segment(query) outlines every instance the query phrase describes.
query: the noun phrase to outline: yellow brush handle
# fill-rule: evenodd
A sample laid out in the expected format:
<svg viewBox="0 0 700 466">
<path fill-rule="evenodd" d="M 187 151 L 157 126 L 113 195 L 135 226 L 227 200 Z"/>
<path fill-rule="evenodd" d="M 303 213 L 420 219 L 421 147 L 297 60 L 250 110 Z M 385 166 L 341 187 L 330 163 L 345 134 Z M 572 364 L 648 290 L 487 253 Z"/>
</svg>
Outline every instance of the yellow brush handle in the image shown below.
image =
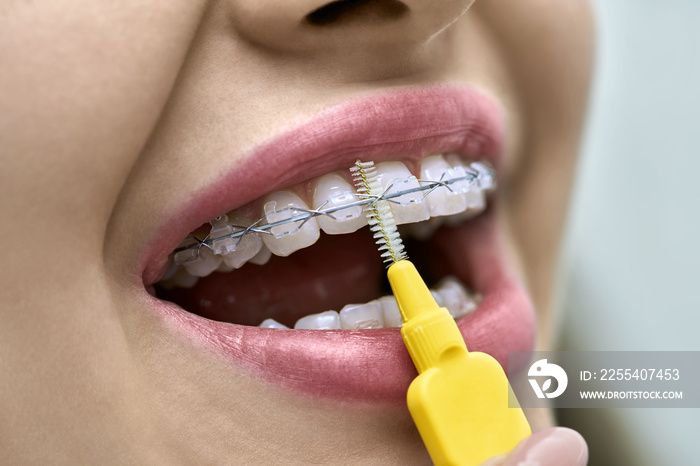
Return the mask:
<svg viewBox="0 0 700 466">
<path fill-rule="evenodd" d="M 457 325 L 446 309 L 438 306 L 424 282 L 411 262 L 403 259 L 389 267 L 388 277 L 404 321 L 401 331 L 404 341 L 419 374 L 409 387 L 407 398 L 408 407 L 433 462 L 437 465 L 478 465 L 492 457 L 510 451 L 523 439 L 531 434 L 530 427 L 520 407 L 508 408 L 509 400 L 517 404 L 506 376 L 500 364 L 488 354 L 468 351 Z"/>
</svg>

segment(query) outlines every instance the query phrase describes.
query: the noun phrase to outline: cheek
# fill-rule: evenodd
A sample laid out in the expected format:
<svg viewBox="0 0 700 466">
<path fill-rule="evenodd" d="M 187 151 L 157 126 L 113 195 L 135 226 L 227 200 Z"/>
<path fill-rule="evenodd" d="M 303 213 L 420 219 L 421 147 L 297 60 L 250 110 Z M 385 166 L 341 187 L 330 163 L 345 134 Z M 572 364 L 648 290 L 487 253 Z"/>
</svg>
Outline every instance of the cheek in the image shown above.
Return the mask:
<svg viewBox="0 0 700 466">
<path fill-rule="evenodd" d="M 87 4 L 65 8 L 68 1 L 60 4 L 46 3 L 42 8 L 18 7 L 0 21 L 4 36 L 15 40 L 0 44 L 0 53 L 11 66 L 5 67 L 0 78 L 0 88 L 10 90 L 2 98 L 3 113 L 13 115 L 2 128 L 4 173 L 13 173 L 2 182 L 3 197 L 14 199 L 9 208 L 14 224 L 26 226 L 4 235 L 5 241 L 41 245 L 40 248 L 23 249 L 18 261 L 38 260 L 60 262 L 75 254 L 91 254 L 93 259 L 100 256 L 106 226 L 113 206 L 135 160 L 157 118 L 185 51 L 189 33 L 181 27 L 173 28 L 173 18 L 161 13 L 154 4 L 155 14 L 129 16 Z M 196 8 L 180 6 L 181 13 L 197 20 Z M 152 38 L 150 31 L 154 28 L 170 31 Z M 127 39 L 118 32 L 125 30 L 133 32 Z M 138 50 L 132 49 L 132 41 L 139 44 Z"/>
<path fill-rule="evenodd" d="M 516 92 L 510 118 L 517 123 L 521 134 L 517 144 L 511 144 L 513 152 L 503 193 L 506 219 L 510 226 L 514 249 L 519 257 L 536 306 L 546 321 L 549 311 L 554 271 L 559 242 L 565 219 L 587 101 L 593 53 L 593 22 L 589 4 L 582 1 L 535 0 L 515 3 L 497 0 L 478 4 L 476 8 L 484 21 L 501 41 L 503 57 Z"/>
</svg>

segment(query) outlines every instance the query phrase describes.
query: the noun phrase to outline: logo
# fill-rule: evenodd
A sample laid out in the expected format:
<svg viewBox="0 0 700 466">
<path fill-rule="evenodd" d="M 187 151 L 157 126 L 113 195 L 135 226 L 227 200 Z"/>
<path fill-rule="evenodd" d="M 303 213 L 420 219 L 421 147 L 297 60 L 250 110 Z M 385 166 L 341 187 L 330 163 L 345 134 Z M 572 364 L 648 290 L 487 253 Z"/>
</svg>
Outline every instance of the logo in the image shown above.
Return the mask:
<svg viewBox="0 0 700 466">
<path fill-rule="evenodd" d="M 547 363 L 547 359 L 541 359 L 532 364 L 528 372 L 529 381 L 535 393 L 538 398 L 555 398 L 561 395 L 565 390 L 568 384 L 568 377 L 565 371 L 558 365 L 551 363 Z M 552 379 L 555 379 L 557 383 L 555 391 L 549 392 L 552 384 Z M 537 380 L 543 377 L 547 377 L 541 386 Z"/>
</svg>

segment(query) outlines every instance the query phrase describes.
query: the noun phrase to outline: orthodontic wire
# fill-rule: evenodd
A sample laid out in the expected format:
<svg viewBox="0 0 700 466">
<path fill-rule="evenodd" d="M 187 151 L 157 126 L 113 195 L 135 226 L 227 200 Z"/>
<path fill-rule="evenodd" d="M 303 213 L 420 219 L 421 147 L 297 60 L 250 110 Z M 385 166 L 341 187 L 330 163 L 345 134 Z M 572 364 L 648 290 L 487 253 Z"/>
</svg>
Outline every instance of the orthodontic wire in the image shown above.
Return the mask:
<svg viewBox="0 0 700 466">
<path fill-rule="evenodd" d="M 439 187 L 444 187 L 452 192 L 450 185 L 463 181 L 468 181 L 470 186 L 486 175 L 495 176 L 494 170 L 489 167 L 488 171 L 484 173 L 467 167 L 463 167 L 467 175 L 445 180 L 443 174 L 439 180 L 431 180 L 415 179 L 420 183 L 426 183 L 420 186 L 393 193 L 387 193 L 393 186 L 393 182 L 389 184 L 381 195 L 366 195 L 355 193 L 356 197 L 361 198 L 354 202 L 321 210 L 328 200 L 315 209 L 307 209 L 299 207 L 287 207 L 275 212 L 294 211 L 302 213 L 286 219 L 257 226 L 267 220 L 268 213 L 247 227 L 232 224 L 231 227 L 239 230 L 232 233 L 214 238 L 210 238 L 208 233 L 202 240 L 193 234 L 189 234 L 188 238 L 194 239 L 195 243 L 175 249 L 173 255 L 181 251 L 196 249 L 197 253 L 195 257 L 190 257 L 180 262 L 180 264 L 196 260 L 199 256 L 199 250 L 204 246 L 212 251 L 212 242 L 221 240 L 238 238 L 237 244 L 242 240 L 244 236 L 251 233 L 272 234 L 269 230 L 277 226 L 300 221 L 299 229 L 310 219 L 318 216 L 325 215 L 335 219 L 332 214 L 338 211 L 354 207 L 362 207 L 375 204 L 381 199 L 395 204 L 400 203 L 395 198 L 418 192 L 424 192 L 422 199 Z"/>
</svg>

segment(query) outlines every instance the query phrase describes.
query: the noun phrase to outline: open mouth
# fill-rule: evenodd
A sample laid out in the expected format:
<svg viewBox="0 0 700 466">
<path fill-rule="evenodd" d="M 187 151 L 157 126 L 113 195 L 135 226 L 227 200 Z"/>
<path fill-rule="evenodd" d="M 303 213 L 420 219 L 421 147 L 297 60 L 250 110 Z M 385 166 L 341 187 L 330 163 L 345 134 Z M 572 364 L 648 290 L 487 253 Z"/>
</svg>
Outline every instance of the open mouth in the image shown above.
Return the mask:
<svg viewBox="0 0 700 466">
<path fill-rule="evenodd" d="M 377 160 L 377 171 L 409 253 L 440 302 L 455 317 L 470 349 L 488 352 L 505 365 L 507 350 L 529 350 L 533 342 L 534 322 L 531 305 L 504 257 L 495 206 L 487 206 L 486 196 L 495 189 L 495 180 L 502 135 L 500 112 L 489 99 L 468 88 L 438 88 L 391 94 L 347 104 L 325 114 L 262 147 L 215 186 L 162 229 L 169 229 L 169 240 L 148 250 L 143 275 L 157 312 L 187 334 L 226 355 L 237 365 L 282 385 L 305 393 L 347 399 L 402 401 L 415 372 L 398 332 L 402 320 L 385 280 L 385 270 L 347 169 L 357 157 Z M 316 127 L 337 128 L 342 137 L 319 135 Z"/>
<path fill-rule="evenodd" d="M 362 201 L 345 172 L 333 172 L 282 191 L 277 191 L 238 209 L 219 216 L 188 236 L 172 256 L 166 274 L 156 286 L 157 295 L 203 317 L 230 323 L 274 328 L 359 330 L 402 326 L 401 317 L 395 301 L 386 288 L 375 248 L 366 229 L 367 222 Z M 472 292 L 455 276 L 441 276 L 439 263 L 424 245 L 442 225 L 456 225 L 483 212 L 486 207 L 486 195 L 495 188 L 494 173 L 486 162 L 468 162 L 456 154 L 428 156 L 420 161 L 420 173 L 413 175 L 405 164 L 396 160 L 377 165 L 378 179 L 404 237 L 416 239 L 416 257 L 425 259 L 426 267 L 436 278 L 433 294 L 437 302 L 448 309 L 456 319 L 476 309 L 480 296 Z"/>
</svg>

